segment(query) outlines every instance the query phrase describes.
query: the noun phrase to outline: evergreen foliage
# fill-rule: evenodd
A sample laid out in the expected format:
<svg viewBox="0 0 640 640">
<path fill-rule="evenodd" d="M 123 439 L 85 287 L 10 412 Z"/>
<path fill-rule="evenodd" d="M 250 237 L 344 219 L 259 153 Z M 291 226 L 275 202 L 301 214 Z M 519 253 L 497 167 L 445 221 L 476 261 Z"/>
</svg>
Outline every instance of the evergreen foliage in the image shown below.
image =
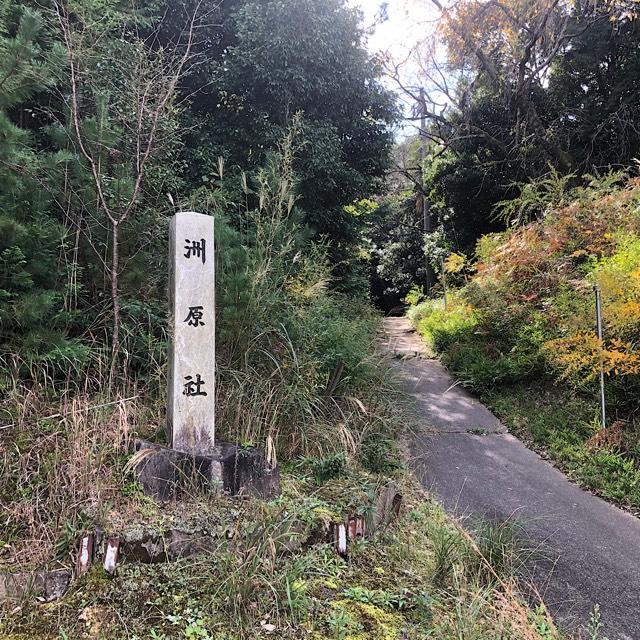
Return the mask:
<svg viewBox="0 0 640 640">
<path fill-rule="evenodd" d="M 263 164 L 267 153 L 284 134 L 296 113 L 303 113 L 301 143 L 295 168 L 299 178 L 300 205 L 304 223 L 316 240 L 328 247 L 334 286 L 351 293 L 366 290 L 363 267 L 354 256 L 353 247 L 359 242 L 360 220 L 345 212 L 344 207 L 379 190 L 382 185 L 392 140 L 388 125 L 394 121 L 396 112 L 392 96 L 380 83 L 381 70 L 377 61 L 369 56 L 362 45 L 364 35 L 358 21 L 358 13 L 340 0 L 289 0 L 265 1 L 242 0 L 222 4 L 219 17 L 221 27 L 216 31 L 215 40 L 219 53 L 186 80 L 184 91 L 190 98 L 194 130 L 187 136 L 187 157 L 193 186 L 199 186 L 215 173 L 217 156 L 224 156 L 230 177 L 242 170 L 253 171 Z"/>
<path fill-rule="evenodd" d="M 73 338 L 72 331 L 77 318 L 68 304 L 73 268 L 58 259 L 68 247 L 69 236 L 56 207 L 57 183 L 46 183 L 45 174 L 65 160 L 52 150 L 41 150 L 36 132 L 29 125 L 40 117 L 30 104 L 55 89 L 58 73 L 64 58 L 64 49 L 58 41 L 52 43 L 42 14 L 33 9 L 6 1 L 0 8 L 0 158 L 3 167 L 0 173 L 0 334 L 2 351 L 10 350 L 16 357 L 15 366 L 34 372 L 36 363 L 67 367 L 84 361 L 88 350 Z"/>
<path fill-rule="evenodd" d="M 340 0 L 269 2 L 154 2 L 137 11 L 115 0 L 41 4 L 5 0 L 0 4 L 0 320 L 0 352 L 5 366 L 28 378 L 38 371 L 57 376 L 82 368 L 109 351 L 118 325 L 125 367 L 143 374 L 163 358 L 166 286 L 166 241 L 169 216 L 178 208 L 195 208 L 218 216 L 220 348 L 241 357 L 251 334 L 246 320 L 262 318 L 262 331 L 283 311 L 246 289 L 250 272 L 260 262 L 262 193 L 277 187 L 273 152 L 296 119 L 295 155 L 290 179 L 295 206 L 290 215 L 293 236 L 270 238 L 284 264 L 298 254 L 329 269 L 326 286 L 354 294 L 366 291 L 365 268 L 357 253 L 361 221 L 344 210 L 353 200 L 373 194 L 380 187 L 391 139 L 386 125 L 394 118 L 393 100 L 379 82 L 380 69 L 365 50 L 357 13 Z M 164 90 L 181 62 L 191 17 L 195 19 L 193 50 L 176 87 L 153 120 Z M 155 138 L 136 193 L 141 157 L 153 131 Z M 118 256 L 113 256 L 115 219 L 117 223 Z M 282 288 L 291 268 L 282 270 L 283 281 L 272 286 Z M 248 309 L 249 304 L 264 307 L 259 315 Z M 78 96 L 74 116 L 74 86 Z"/>
</svg>

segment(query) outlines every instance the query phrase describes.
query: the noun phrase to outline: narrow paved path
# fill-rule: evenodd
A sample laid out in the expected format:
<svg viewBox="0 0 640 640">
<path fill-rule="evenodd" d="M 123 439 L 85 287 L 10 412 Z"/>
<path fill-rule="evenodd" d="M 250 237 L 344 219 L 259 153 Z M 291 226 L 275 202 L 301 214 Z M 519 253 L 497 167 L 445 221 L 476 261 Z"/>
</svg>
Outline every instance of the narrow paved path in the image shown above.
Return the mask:
<svg viewBox="0 0 640 640">
<path fill-rule="evenodd" d="M 417 410 L 417 432 L 412 436 L 411 451 L 415 470 L 425 487 L 433 491 L 451 513 L 464 518 L 485 517 L 503 520 L 511 518 L 521 524 L 527 540 L 538 551 L 532 578 L 548 606 L 562 627 L 570 631 L 585 630 L 594 603 L 600 604 L 605 633 L 610 640 L 640 640 L 640 520 L 572 484 L 564 475 L 508 433 L 491 412 L 453 381 L 445 368 L 436 360 L 430 359 L 423 342 L 404 318 L 386 318 L 386 350 L 397 358 L 392 362 L 404 387 L 415 399 Z"/>
</svg>

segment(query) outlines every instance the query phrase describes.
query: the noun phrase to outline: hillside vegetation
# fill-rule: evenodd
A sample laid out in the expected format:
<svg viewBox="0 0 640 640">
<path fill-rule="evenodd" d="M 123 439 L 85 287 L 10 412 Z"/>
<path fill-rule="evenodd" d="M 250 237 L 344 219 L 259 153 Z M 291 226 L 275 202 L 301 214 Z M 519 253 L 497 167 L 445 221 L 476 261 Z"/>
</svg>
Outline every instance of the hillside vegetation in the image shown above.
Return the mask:
<svg viewBox="0 0 640 640">
<path fill-rule="evenodd" d="M 464 384 L 481 396 L 506 422 L 511 430 L 543 450 L 575 479 L 608 498 L 635 509 L 640 508 L 640 426 L 637 400 L 640 384 L 640 180 L 631 180 L 620 187 L 620 176 L 612 175 L 566 193 L 560 188 L 561 199 L 550 199 L 549 181 L 544 187 L 531 185 L 520 198 L 507 204 L 512 213 L 534 206 L 545 212 L 539 220 L 480 238 L 474 262 L 468 263 L 456 254 L 447 261 L 448 279 L 459 283 L 445 310 L 441 301 L 428 301 L 414 306 L 408 313 L 415 324 Z M 604 368 L 608 416 L 607 425 L 601 425 L 598 395 L 600 365 Z M 601 289 L 604 335 L 602 343 L 597 338 L 594 286 Z"/>
<path fill-rule="evenodd" d="M 374 197 L 383 184 L 396 112 L 393 95 L 383 87 L 379 62 L 366 50 L 359 13 L 342 0 L 195 0 L 128 3 L 117 0 L 0 1 L 0 387 L 0 637 L 10 640 L 172 640 L 225 640 L 260 637 L 369 640 L 503 637 L 541 640 L 559 637 L 543 605 L 528 606 L 519 591 L 520 545 L 508 526 L 478 526 L 473 537 L 448 518 L 406 473 L 401 453 L 403 414 L 388 369 L 375 350 L 381 319 L 366 299 L 368 265 L 361 235 L 366 224 L 352 203 Z M 180 501 L 156 502 L 146 495 L 135 473 L 134 441 L 139 438 L 166 444 L 168 226 L 173 213 L 192 210 L 215 216 L 216 304 L 216 438 L 262 449 L 282 472 L 282 495 L 269 502 L 188 489 Z M 153 565 L 125 557 L 111 576 L 97 563 L 58 600 L 40 603 L 29 590 L 15 598 L 3 587 L 36 572 L 75 567 L 80 537 L 99 530 L 123 541 L 132 535 L 201 534 L 214 542 L 207 552 L 168 563 L 167 553 Z M 346 558 L 336 553 L 332 526 L 371 514 L 378 492 L 392 482 L 403 495 L 399 516 L 366 540 L 351 541 Z"/>
</svg>

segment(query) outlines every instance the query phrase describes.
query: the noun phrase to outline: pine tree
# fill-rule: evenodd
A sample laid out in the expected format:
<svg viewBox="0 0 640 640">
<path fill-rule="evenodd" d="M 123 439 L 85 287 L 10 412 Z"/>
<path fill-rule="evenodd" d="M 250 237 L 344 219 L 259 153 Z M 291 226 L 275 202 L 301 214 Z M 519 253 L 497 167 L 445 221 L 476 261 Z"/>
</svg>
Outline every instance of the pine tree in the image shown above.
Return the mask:
<svg viewBox="0 0 640 640">
<path fill-rule="evenodd" d="M 61 159 L 57 155 L 37 148 L 37 126 L 29 127 L 30 120 L 37 120 L 30 103 L 55 85 L 58 70 L 65 52 L 59 43 L 48 45 L 47 26 L 42 13 L 6 0 L 0 4 L 0 163 L 2 167 L 0 174 L 0 351 L 5 359 L 11 354 L 19 355 L 18 362 L 27 369 L 36 362 L 66 367 L 83 359 L 88 352 L 68 336 L 69 315 L 64 308 L 63 284 L 66 269 L 60 266 L 58 257 L 66 236 L 65 228 L 51 213 L 54 184 L 49 184 L 49 168 Z"/>
</svg>

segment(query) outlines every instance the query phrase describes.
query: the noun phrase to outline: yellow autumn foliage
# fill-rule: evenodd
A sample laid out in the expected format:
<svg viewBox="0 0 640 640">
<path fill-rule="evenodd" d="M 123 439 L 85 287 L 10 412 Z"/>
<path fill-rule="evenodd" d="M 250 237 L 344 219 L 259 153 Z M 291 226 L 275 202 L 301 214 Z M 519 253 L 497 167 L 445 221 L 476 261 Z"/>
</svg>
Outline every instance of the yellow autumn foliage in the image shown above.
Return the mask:
<svg viewBox="0 0 640 640">
<path fill-rule="evenodd" d="M 444 262 L 445 269 L 447 273 L 459 273 L 465 268 L 467 260 L 465 256 L 461 254 L 455 252 L 450 254 Z"/>
<path fill-rule="evenodd" d="M 637 337 L 640 330 L 640 238 L 634 234 L 617 239 L 618 247 L 613 253 L 596 261 L 592 273 L 592 280 L 601 289 L 604 341 L 599 341 L 595 330 L 575 329 L 569 336 L 547 342 L 544 349 L 548 359 L 560 369 L 562 378 L 572 378 L 585 381 L 595 378 L 599 374 L 601 363 L 607 376 L 627 376 L 640 374 L 640 355 Z M 583 327 L 595 324 L 595 317 L 580 317 L 578 324 Z"/>
<path fill-rule="evenodd" d="M 543 348 L 546 356 L 558 366 L 561 371 L 560 378 L 565 379 L 580 379 L 585 382 L 595 379 L 599 375 L 601 362 L 606 375 L 624 376 L 629 375 L 638 375 L 640 371 L 640 356 L 633 343 L 614 338 L 615 339 L 600 341 L 595 332 L 579 332 L 569 337 L 548 341 Z"/>
<path fill-rule="evenodd" d="M 504 3 L 490 3 L 485 0 L 463 0 L 454 4 L 450 11 L 444 13 L 440 28 L 443 36 L 448 45 L 449 59 L 454 66 L 462 65 L 466 55 L 473 51 L 473 47 L 479 46 L 500 55 L 504 59 L 515 61 L 519 59 L 526 44 L 523 40 L 523 33 L 527 34 L 527 27 L 540 24 L 542 18 L 547 12 L 556 10 L 557 1 L 553 0 L 508 0 Z M 553 38 L 553 26 L 551 22 L 544 33 L 548 41 Z"/>
<path fill-rule="evenodd" d="M 609 330 L 612 334 L 631 338 L 640 328 L 640 237 L 634 234 L 621 240 L 618 248 L 612 256 L 603 258 L 598 262 L 595 272 L 595 279 L 602 292 L 604 317 Z"/>
</svg>

